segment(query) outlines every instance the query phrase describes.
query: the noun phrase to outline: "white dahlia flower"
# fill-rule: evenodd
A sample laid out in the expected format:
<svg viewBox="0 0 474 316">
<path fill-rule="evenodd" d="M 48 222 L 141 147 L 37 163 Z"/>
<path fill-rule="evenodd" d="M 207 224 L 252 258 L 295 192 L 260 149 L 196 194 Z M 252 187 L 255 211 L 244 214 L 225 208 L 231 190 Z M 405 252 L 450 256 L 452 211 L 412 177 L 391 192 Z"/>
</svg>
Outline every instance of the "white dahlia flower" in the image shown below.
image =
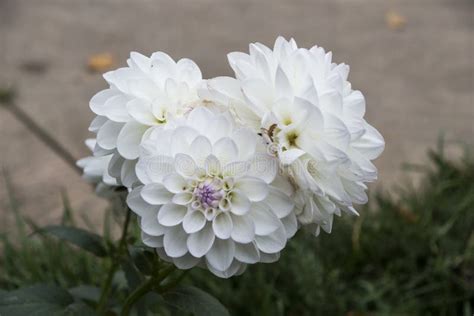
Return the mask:
<svg viewBox="0 0 474 316">
<path fill-rule="evenodd" d="M 384 148 L 384 141 L 379 132 L 364 120 L 365 108 L 365 99 L 361 92 L 352 89 L 351 84 L 347 81 L 349 70 L 348 65 L 332 63 L 332 53 L 326 53 L 324 49 L 316 46 L 310 49 L 298 48 L 294 40 L 287 41 L 280 36 L 276 41 L 273 50 L 259 43 L 250 45 L 250 54 L 237 52 L 229 53 L 228 58 L 236 78 L 220 77 L 208 81 L 207 89 L 202 91 L 202 96 L 227 105 L 241 123 L 253 127 L 255 131 L 260 133 L 274 149 L 275 154 L 285 167 L 286 172 L 297 190 L 294 196 L 298 206 L 297 215 L 300 224 L 307 225 L 318 235 L 320 228 L 330 233 L 334 214 L 339 215 L 341 210 L 357 214 L 352 204 L 363 204 L 367 202 L 366 187 L 365 182 L 375 181 L 378 172 L 371 161 L 379 156 Z"/>
<path fill-rule="evenodd" d="M 188 269 L 195 266 L 207 267 L 214 274 L 221 277 L 229 277 L 243 272 L 247 264 L 262 262 L 272 262 L 278 259 L 280 251 L 285 247 L 287 239 L 293 236 L 297 228 L 297 221 L 293 210 L 295 205 L 290 198 L 292 186 L 277 174 L 278 166 L 274 157 L 266 153 L 265 145 L 254 131 L 236 124 L 230 113 L 216 113 L 204 107 L 197 107 L 173 126 L 155 129 L 143 139 L 139 160 L 136 167 L 137 176 L 143 185 L 135 187 L 128 196 L 128 205 L 140 218 L 143 243 L 155 248 L 162 259 L 172 262 L 181 269 Z"/>
<path fill-rule="evenodd" d="M 83 178 L 91 183 L 96 184 L 96 191 L 98 195 L 103 196 L 108 196 L 109 192 L 118 186 L 117 180 L 108 173 L 108 166 L 112 156 L 110 153 L 109 155 L 95 156 L 89 156 L 81 159 L 77 161 L 77 166 L 83 169 Z M 87 146 L 92 152 L 95 147 L 96 143 L 96 139 L 87 139 L 85 142 Z"/>
<path fill-rule="evenodd" d="M 97 133 L 96 137 L 97 141 L 94 151 L 94 156 L 105 156 L 112 155 L 109 167 L 110 174 L 126 187 L 132 187 L 137 181 L 134 170 L 139 151 L 139 146 L 144 134 L 152 128 L 162 126 L 171 120 L 181 116 L 200 102 L 197 93 L 197 88 L 202 82 L 201 72 L 197 65 L 190 59 L 182 59 L 176 62 L 166 54 L 161 52 L 153 53 L 149 58 L 138 53 L 132 52 L 127 62 L 129 66 L 103 74 L 110 87 L 96 94 L 90 101 L 90 108 L 97 116 L 91 124 L 91 130 Z"/>
</svg>

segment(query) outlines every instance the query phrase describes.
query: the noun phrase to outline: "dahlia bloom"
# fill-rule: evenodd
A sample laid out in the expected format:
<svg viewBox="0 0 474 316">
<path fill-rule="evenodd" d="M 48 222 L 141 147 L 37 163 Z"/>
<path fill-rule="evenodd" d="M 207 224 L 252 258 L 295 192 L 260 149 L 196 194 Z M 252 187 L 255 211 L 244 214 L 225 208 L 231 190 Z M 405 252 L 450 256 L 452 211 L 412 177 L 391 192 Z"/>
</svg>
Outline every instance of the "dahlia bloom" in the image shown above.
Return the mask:
<svg viewBox="0 0 474 316">
<path fill-rule="evenodd" d="M 235 78 L 219 77 L 208 81 L 207 88 L 201 92 L 202 96 L 228 106 L 239 122 L 253 128 L 254 132 L 259 133 L 274 150 L 274 154 L 281 161 L 284 171 L 297 189 L 293 197 L 297 204 L 296 210 L 299 223 L 308 227 L 317 235 L 321 228 L 327 232 L 331 231 L 334 214 L 340 215 L 342 211 L 357 214 L 352 203 L 363 204 L 367 202 L 366 187 L 364 183 L 374 181 L 377 176 L 377 170 L 371 161 L 379 156 L 384 148 L 384 141 L 379 132 L 364 120 L 365 108 L 365 99 L 361 92 L 353 89 L 348 81 L 349 66 L 332 62 L 332 54 L 319 47 L 315 46 L 310 49 L 298 48 L 294 40 L 287 41 L 280 36 L 276 41 L 273 50 L 259 43 L 251 44 L 249 54 L 235 52 L 228 55 L 229 62 L 235 73 Z"/>
<path fill-rule="evenodd" d="M 96 156 L 89 156 L 81 159 L 76 162 L 77 166 L 83 169 L 83 178 L 87 181 L 91 183 L 96 184 L 96 194 L 103 196 L 107 196 L 110 190 L 118 185 L 116 179 L 111 176 L 108 172 L 108 166 L 112 156 L 110 153 L 110 155 Z M 96 144 L 96 139 L 87 139 L 85 142 L 86 145 L 92 152 Z"/>
<path fill-rule="evenodd" d="M 260 137 L 250 129 L 237 124 L 229 112 L 220 113 L 199 106 L 183 118 L 163 128 L 153 130 L 142 142 L 136 173 L 142 185 L 135 187 L 128 196 L 128 205 L 140 218 L 143 243 L 156 249 L 162 259 L 173 262 L 178 268 L 187 269 L 198 265 L 206 267 L 217 276 L 228 277 L 243 272 L 247 265 L 259 262 L 271 262 L 278 259 L 280 251 L 285 247 L 287 239 L 293 236 L 297 228 L 297 221 L 293 210 L 295 205 L 290 198 L 292 186 L 278 174 L 278 164 L 275 158 L 266 153 L 265 145 Z"/>
<path fill-rule="evenodd" d="M 110 175 L 116 178 L 121 185 L 131 187 L 138 182 L 135 173 L 135 166 L 138 156 L 139 148 L 143 135 L 155 127 L 159 127 L 187 112 L 199 102 L 197 91 L 198 86 L 202 83 L 201 71 L 195 63 L 188 59 L 182 59 L 176 62 L 166 54 L 161 52 L 156 52 L 149 58 L 138 53 L 132 52 L 127 62 L 129 66 L 103 74 L 110 87 L 97 93 L 90 101 L 90 108 L 97 116 L 93 121 L 90 129 L 96 133 L 97 144 L 94 149 L 94 157 L 112 155 L 108 168 Z"/>
</svg>

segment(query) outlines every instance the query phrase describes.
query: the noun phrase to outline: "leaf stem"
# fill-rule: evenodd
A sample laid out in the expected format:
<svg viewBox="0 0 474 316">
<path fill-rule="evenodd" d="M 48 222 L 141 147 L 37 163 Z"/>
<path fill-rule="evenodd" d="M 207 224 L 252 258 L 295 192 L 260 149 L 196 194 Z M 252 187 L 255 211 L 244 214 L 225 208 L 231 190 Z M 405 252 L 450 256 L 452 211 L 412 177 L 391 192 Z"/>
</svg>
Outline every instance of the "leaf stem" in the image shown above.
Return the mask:
<svg viewBox="0 0 474 316">
<path fill-rule="evenodd" d="M 162 270 L 155 276 L 153 276 L 146 281 L 137 288 L 127 297 L 120 315 L 123 316 L 128 316 L 133 306 L 138 300 L 156 287 L 159 287 L 160 283 L 168 276 L 175 271 L 175 267 L 171 265 L 167 267 Z"/>
<path fill-rule="evenodd" d="M 105 281 L 102 288 L 101 295 L 97 308 L 97 313 L 100 315 L 104 315 L 106 310 L 109 297 L 111 290 L 112 281 L 116 271 L 120 264 L 123 252 L 126 247 L 126 242 L 127 234 L 131 216 L 131 211 L 127 206 L 127 211 L 122 230 L 122 234 L 119 243 L 116 254 L 113 258 L 113 261 L 109 270 Z"/>
</svg>

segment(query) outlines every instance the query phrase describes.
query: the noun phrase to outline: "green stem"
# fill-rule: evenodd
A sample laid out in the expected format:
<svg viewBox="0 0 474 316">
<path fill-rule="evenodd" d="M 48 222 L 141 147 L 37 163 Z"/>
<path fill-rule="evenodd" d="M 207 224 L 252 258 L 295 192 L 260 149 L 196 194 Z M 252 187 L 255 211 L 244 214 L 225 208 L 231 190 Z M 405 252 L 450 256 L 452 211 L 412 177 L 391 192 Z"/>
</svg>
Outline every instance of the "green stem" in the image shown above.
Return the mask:
<svg viewBox="0 0 474 316">
<path fill-rule="evenodd" d="M 124 249 L 126 246 L 126 241 L 128 229 L 129 224 L 131 216 L 131 211 L 127 207 L 126 217 L 123 226 L 122 233 L 116 255 L 114 256 L 113 261 L 109 270 L 105 281 L 102 287 L 101 296 L 97 308 L 97 313 L 100 315 L 104 315 L 106 310 L 109 297 L 111 291 L 111 287 L 114 275 L 120 264 L 120 263 Z"/>
<path fill-rule="evenodd" d="M 162 270 L 155 276 L 150 278 L 133 291 L 127 298 L 125 302 L 122 310 L 120 316 L 129 316 L 131 309 L 136 302 L 142 297 L 151 291 L 156 287 L 158 287 L 163 280 L 167 277 L 175 270 L 175 266 L 168 266 Z"/>
</svg>

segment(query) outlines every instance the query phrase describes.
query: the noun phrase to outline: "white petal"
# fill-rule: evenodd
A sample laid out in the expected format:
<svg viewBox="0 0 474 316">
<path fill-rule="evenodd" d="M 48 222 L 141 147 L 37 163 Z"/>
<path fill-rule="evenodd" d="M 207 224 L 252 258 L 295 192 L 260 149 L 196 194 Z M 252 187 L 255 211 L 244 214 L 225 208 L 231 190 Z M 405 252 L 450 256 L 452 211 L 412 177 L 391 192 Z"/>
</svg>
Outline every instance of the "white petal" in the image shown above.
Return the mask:
<svg viewBox="0 0 474 316">
<path fill-rule="evenodd" d="M 188 253 L 183 256 L 178 258 L 173 258 L 173 262 L 176 266 L 176 267 L 180 269 L 185 270 L 189 269 L 195 266 L 199 263 L 200 259 L 193 256 Z"/>
<path fill-rule="evenodd" d="M 385 144 L 384 140 L 382 136 L 375 128 L 370 125 L 366 123 L 365 125 L 366 131 L 364 135 L 358 140 L 354 142 L 353 147 L 360 151 L 364 156 L 371 160 L 376 158 L 383 152 Z"/>
<path fill-rule="evenodd" d="M 241 271 L 245 270 L 246 265 L 242 263 L 235 260 L 233 260 L 229 268 L 224 271 L 216 270 L 213 266 L 208 263 L 206 265 L 209 271 L 220 278 L 222 278 L 226 279 L 238 274 Z"/>
<path fill-rule="evenodd" d="M 263 252 L 271 254 L 281 251 L 285 247 L 287 239 L 286 236 L 286 232 L 281 225 L 276 231 L 269 235 L 263 236 L 256 236 L 255 239 L 258 248 Z"/>
<path fill-rule="evenodd" d="M 97 133 L 101 126 L 107 122 L 108 120 L 106 117 L 102 116 L 96 116 L 92 121 L 88 129 L 91 132 Z"/>
<path fill-rule="evenodd" d="M 235 243 L 230 239 L 224 240 L 216 239 L 213 245 L 210 250 L 206 255 L 206 259 L 208 264 L 209 264 L 217 270 L 224 271 L 229 268 L 233 260 L 235 251 Z"/>
<path fill-rule="evenodd" d="M 237 177 L 244 176 L 248 171 L 250 166 L 248 162 L 244 161 L 237 161 L 229 163 L 222 168 L 222 175 L 225 177 Z"/>
<path fill-rule="evenodd" d="M 254 243 L 250 243 L 244 244 L 236 243 L 235 246 L 235 258 L 240 261 L 244 263 L 252 264 L 256 263 L 260 261 L 260 253 L 258 249 L 255 245 Z"/>
<path fill-rule="evenodd" d="M 102 148 L 107 149 L 114 149 L 117 145 L 117 138 L 121 130 L 124 125 L 123 123 L 119 123 L 112 121 L 107 121 L 99 130 L 97 136 L 97 142 Z"/>
<path fill-rule="evenodd" d="M 129 115 L 127 110 L 126 105 L 129 100 L 129 98 L 121 94 L 112 97 L 107 100 L 104 105 L 104 110 L 103 115 L 112 120 L 118 122 L 126 122 L 130 121 L 131 117 Z"/>
<path fill-rule="evenodd" d="M 292 238 L 295 234 L 298 228 L 297 218 L 296 218 L 295 214 L 292 213 L 290 214 L 284 218 L 281 219 L 283 226 L 284 226 L 287 238 L 287 239 Z"/>
<path fill-rule="evenodd" d="M 115 96 L 119 93 L 117 90 L 110 89 L 106 89 L 99 92 L 92 97 L 89 104 L 91 109 L 95 114 L 99 115 L 104 116 L 106 112 L 106 110 L 105 106 L 104 106 L 108 99 Z"/>
<path fill-rule="evenodd" d="M 175 155 L 175 168 L 178 173 L 184 177 L 192 177 L 196 175 L 197 169 L 196 163 L 194 161 L 190 155 L 179 153 Z"/>
<path fill-rule="evenodd" d="M 199 231 L 204 227 L 206 223 L 206 219 L 202 212 L 198 211 L 191 211 L 186 214 L 186 215 L 183 220 L 183 227 L 186 232 L 190 234 L 195 233 Z"/>
<path fill-rule="evenodd" d="M 158 209 L 158 207 L 151 205 L 144 201 L 140 194 L 143 187 L 144 186 L 141 186 L 134 188 L 128 195 L 126 200 L 127 204 L 133 212 L 140 216 L 146 216 L 146 215 L 151 213 L 155 214 Z"/>
<path fill-rule="evenodd" d="M 174 170 L 173 159 L 170 157 L 162 156 L 149 157 L 151 158 L 146 157 L 140 158 L 137 165 L 136 170 L 137 175 L 142 183 L 151 183 L 149 182 L 161 183 L 167 175 L 171 174 Z"/>
<path fill-rule="evenodd" d="M 121 170 L 121 175 L 120 179 L 122 184 L 126 187 L 129 188 L 133 187 L 134 184 L 137 183 L 138 179 L 135 172 L 135 169 L 137 161 L 135 160 L 125 160 L 123 164 Z"/>
<path fill-rule="evenodd" d="M 213 145 L 213 153 L 218 159 L 222 164 L 226 164 L 232 161 L 233 160 L 235 160 L 238 155 L 238 150 L 236 145 L 233 140 L 227 137 L 223 137 L 225 138 L 222 138 Z"/>
<path fill-rule="evenodd" d="M 180 257 L 184 256 L 188 251 L 186 241 L 188 236 L 180 226 L 176 226 L 168 230 L 164 236 L 164 248 L 167 255 L 173 258 Z"/>
<path fill-rule="evenodd" d="M 149 247 L 156 248 L 163 247 L 163 237 L 165 236 L 152 236 L 147 234 L 142 231 L 141 235 L 142 241 L 145 245 Z"/>
<path fill-rule="evenodd" d="M 171 173 L 163 178 L 163 183 L 167 190 L 173 193 L 178 193 L 183 192 L 186 188 L 186 182 L 183 177 L 175 173 Z"/>
<path fill-rule="evenodd" d="M 279 161 L 271 156 L 267 154 L 256 154 L 252 159 L 250 163 L 249 168 L 247 175 L 257 178 L 261 179 L 267 183 L 271 183 L 275 178 L 279 169 Z"/>
<path fill-rule="evenodd" d="M 168 229 L 168 228 L 162 225 L 158 222 L 157 215 L 156 213 L 149 213 L 141 217 L 140 222 L 140 226 L 143 232 L 144 232 L 149 235 L 154 236 L 160 236 L 164 234 L 165 234 Z"/>
<path fill-rule="evenodd" d="M 196 137 L 190 146 L 190 153 L 192 157 L 199 167 L 203 167 L 205 159 L 211 154 L 212 150 L 212 146 L 209 140 L 205 137 L 201 135 L 197 137 Z"/>
<path fill-rule="evenodd" d="M 267 197 L 269 189 L 268 186 L 264 181 L 257 178 L 246 177 L 238 180 L 235 185 L 235 188 L 238 189 L 252 201 L 261 201 Z"/>
<path fill-rule="evenodd" d="M 196 257 L 200 258 L 204 256 L 210 249 L 214 243 L 215 237 L 212 227 L 210 223 L 201 230 L 195 233 L 189 235 L 187 242 L 187 245 L 191 254 Z"/>
<path fill-rule="evenodd" d="M 280 190 L 275 188 L 271 188 L 267 197 L 265 201 L 270 207 L 275 214 L 276 214 L 278 218 L 282 218 L 290 214 L 294 207 L 294 202 L 290 198 L 290 197 Z"/>
<path fill-rule="evenodd" d="M 279 66 L 277 69 L 275 79 L 275 88 L 277 95 L 284 97 L 292 96 L 293 95 L 292 88 L 287 76 L 281 67 Z"/>
<path fill-rule="evenodd" d="M 233 190 L 232 195 L 230 200 L 231 204 L 231 212 L 234 214 L 239 215 L 243 215 L 247 213 L 250 209 L 251 203 L 249 199 L 241 192 L 238 190 Z"/>
<path fill-rule="evenodd" d="M 288 150 L 280 152 L 280 157 L 281 163 L 285 165 L 289 165 L 293 163 L 294 161 L 306 153 L 302 150 L 297 148 L 293 148 Z"/>
<path fill-rule="evenodd" d="M 186 215 L 187 211 L 186 207 L 179 205 L 169 203 L 164 205 L 160 208 L 160 209 L 158 213 L 158 220 L 162 225 L 167 226 L 174 226 L 180 224 L 183 220 L 184 216 Z"/>
<path fill-rule="evenodd" d="M 207 174 L 210 175 L 218 176 L 220 174 L 221 170 L 221 166 L 220 162 L 217 157 L 213 155 L 209 155 L 205 160 L 205 169 Z"/>
<path fill-rule="evenodd" d="M 139 146 L 141 142 L 143 135 L 148 128 L 148 127 L 139 123 L 135 122 L 127 122 L 120 132 L 117 142 L 117 148 L 120 154 L 127 159 L 136 159 L 139 154 Z"/>
<path fill-rule="evenodd" d="M 159 184 L 151 183 L 153 184 L 148 184 L 144 186 L 143 190 L 141 191 L 141 195 L 144 200 L 150 204 L 155 205 L 162 205 L 167 203 L 171 201 L 173 194 L 166 189 L 163 185 Z"/>
<path fill-rule="evenodd" d="M 138 122 L 144 125 L 152 126 L 153 125 L 157 125 L 157 121 L 152 111 L 151 104 L 143 100 L 139 99 L 133 99 L 127 103 L 127 109 L 129 114 Z"/>
<path fill-rule="evenodd" d="M 231 217 L 228 213 L 223 212 L 221 213 L 215 217 L 212 224 L 214 232 L 217 237 L 221 239 L 228 239 L 231 235 L 233 227 L 233 225 Z"/>
<path fill-rule="evenodd" d="M 245 160 L 250 159 L 254 155 L 257 143 L 257 139 L 255 133 L 249 129 L 245 128 L 241 128 L 233 133 L 232 138 L 237 146 L 240 160 Z"/>
<path fill-rule="evenodd" d="M 190 203 L 191 203 L 193 197 L 192 193 L 186 192 L 182 192 L 174 195 L 172 199 L 172 202 L 179 205 L 186 205 Z"/>
<path fill-rule="evenodd" d="M 254 240 L 255 234 L 255 226 L 250 217 L 246 216 L 232 216 L 233 224 L 233 228 L 232 232 L 231 237 L 234 241 L 241 243 L 248 243 Z"/>
<path fill-rule="evenodd" d="M 206 130 L 210 125 L 211 120 L 216 116 L 209 110 L 204 107 L 197 107 L 189 113 L 187 121 L 190 126 L 198 131 L 202 132 Z"/>
<path fill-rule="evenodd" d="M 278 229 L 282 225 L 277 217 L 265 204 L 260 203 L 258 204 L 253 204 L 251 210 L 248 214 L 254 223 L 255 225 L 255 233 L 258 235 L 266 235 L 270 234 Z"/>
<path fill-rule="evenodd" d="M 267 254 L 269 253 L 260 252 L 260 262 L 265 263 L 273 263 L 279 260 L 280 257 L 280 253 L 279 252 L 275 253 Z"/>
</svg>

